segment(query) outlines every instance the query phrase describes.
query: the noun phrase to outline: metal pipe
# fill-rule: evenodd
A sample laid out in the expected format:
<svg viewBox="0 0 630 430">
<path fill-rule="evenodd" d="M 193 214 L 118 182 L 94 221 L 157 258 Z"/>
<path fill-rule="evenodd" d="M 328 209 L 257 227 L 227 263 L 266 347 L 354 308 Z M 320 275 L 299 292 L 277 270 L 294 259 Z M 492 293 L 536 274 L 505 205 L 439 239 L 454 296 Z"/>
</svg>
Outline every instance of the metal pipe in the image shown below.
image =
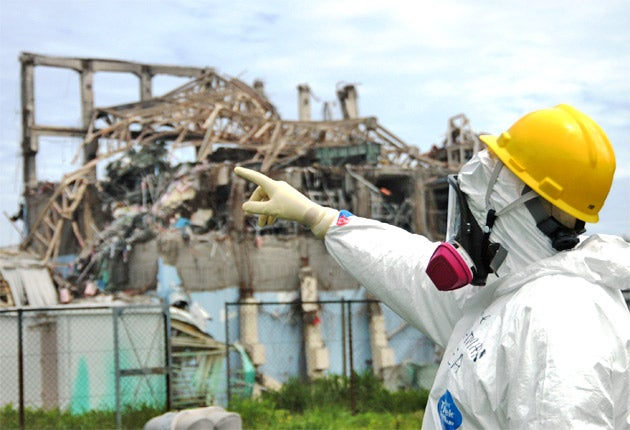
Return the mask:
<svg viewBox="0 0 630 430">
<path fill-rule="evenodd" d="M 24 309 L 20 308 L 17 310 L 18 314 L 18 375 L 19 397 L 19 426 L 21 430 L 25 428 L 25 414 L 24 397 L 24 379 L 23 356 L 23 310 Z"/>
<path fill-rule="evenodd" d="M 165 359 L 167 368 L 166 377 L 166 386 L 167 390 L 166 395 L 166 402 L 167 410 L 172 410 L 172 401 L 173 361 L 172 353 L 171 330 L 170 305 L 165 300 L 163 303 L 164 329 Z"/>
<path fill-rule="evenodd" d="M 112 312 L 113 318 L 113 326 L 114 360 L 115 374 L 116 418 L 116 428 L 119 430 L 122 428 L 121 403 L 121 383 L 120 378 L 121 378 L 119 350 L 119 331 L 118 320 L 123 310 L 119 307 L 114 307 Z"/>
<path fill-rule="evenodd" d="M 226 373 L 227 389 L 227 401 L 228 406 L 231 400 L 231 391 L 230 376 L 231 368 L 230 370 L 229 349 L 229 307 L 230 303 L 225 302 L 225 349 L 226 369 L 227 375 Z"/>
<path fill-rule="evenodd" d="M 346 357 L 346 351 L 347 347 L 346 340 L 346 326 L 345 317 L 346 307 L 344 298 L 342 298 L 340 304 L 341 302 L 341 316 L 342 338 L 342 375 L 347 378 Z"/>
<path fill-rule="evenodd" d="M 349 354 L 350 376 L 350 394 L 351 412 L 354 416 L 357 412 L 356 408 L 355 377 L 353 358 L 353 350 L 352 309 L 351 310 L 352 303 L 348 302 L 348 338 Z"/>
</svg>

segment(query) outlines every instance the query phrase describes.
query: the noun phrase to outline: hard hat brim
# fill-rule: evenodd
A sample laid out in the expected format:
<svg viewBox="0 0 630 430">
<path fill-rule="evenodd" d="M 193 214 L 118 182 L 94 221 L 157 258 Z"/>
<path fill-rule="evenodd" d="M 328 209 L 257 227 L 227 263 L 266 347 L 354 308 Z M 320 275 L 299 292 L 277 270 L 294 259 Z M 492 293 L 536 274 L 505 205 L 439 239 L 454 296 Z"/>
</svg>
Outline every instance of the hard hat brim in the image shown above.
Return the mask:
<svg viewBox="0 0 630 430">
<path fill-rule="evenodd" d="M 497 143 L 497 141 L 499 137 L 498 135 L 481 135 L 480 134 L 479 139 L 490 148 L 494 148 Z"/>
</svg>

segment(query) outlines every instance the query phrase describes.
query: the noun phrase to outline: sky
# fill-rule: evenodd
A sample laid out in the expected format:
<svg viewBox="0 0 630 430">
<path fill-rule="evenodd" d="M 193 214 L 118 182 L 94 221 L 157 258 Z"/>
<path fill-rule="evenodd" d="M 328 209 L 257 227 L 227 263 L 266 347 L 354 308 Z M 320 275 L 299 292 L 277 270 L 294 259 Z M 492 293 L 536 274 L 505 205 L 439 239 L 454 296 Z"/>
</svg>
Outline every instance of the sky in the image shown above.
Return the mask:
<svg viewBox="0 0 630 430">
<path fill-rule="evenodd" d="M 567 102 L 589 115 L 604 128 L 616 152 L 617 168 L 613 185 L 598 224 L 587 224 L 588 232 L 630 236 L 630 47 L 630 2 L 620 0 L 592 1 L 541 0 L 517 1 L 480 0 L 400 1 L 280 0 L 276 1 L 112 0 L 97 2 L 84 0 L 0 0 L 0 162 L 5 169 L 0 179 L 0 246 L 18 244 L 20 224 L 15 226 L 4 216 L 16 214 L 22 193 L 20 74 L 20 52 L 57 56 L 117 59 L 138 62 L 214 68 L 222 76 L 239 78 L 249 84 L 258 79 L 264 81 L 266 94 L 285 120 L 298 119 L 297 85 L 308 84 L 313 94 L 313 119 L 321 119 L 324 103 L 335 103 L 337 86 L 348 83 L 357 85 L 360 116 L 377 116 L 379 123 L 411 145 L 425 151 L 442 141 L 450 117 L 464 112 L 475 132 L 501 133 L 527 112 Z M 78 74 L 39 66 L 36 70 L 36 122 L 80 126 Z M 73 163 L 79 142 L 60 139 L 41 142 L 37 171 L 39 179 L 59 181 L 63 175 L 80 167 Z M 136 101 L 138 84 L 134 77 L 97 73 L 94 84 L 97 107 Z M 179 79 L 154 79 L 155 96 L 185 83 Z M 332 118 L 340 119 L 340 109 L 335 105 Z"/>
</svg>

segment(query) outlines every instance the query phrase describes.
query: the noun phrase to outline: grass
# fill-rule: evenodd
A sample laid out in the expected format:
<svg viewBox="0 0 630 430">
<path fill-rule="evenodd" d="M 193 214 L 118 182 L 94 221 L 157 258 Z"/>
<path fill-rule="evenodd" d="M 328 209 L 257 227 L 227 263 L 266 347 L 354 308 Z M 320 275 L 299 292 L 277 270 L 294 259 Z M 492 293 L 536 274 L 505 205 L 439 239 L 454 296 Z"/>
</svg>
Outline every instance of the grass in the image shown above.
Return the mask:
<svg viewBox="0 0 630 430">
<path fill-rule="evenodd" d="M 369 372 L 354 376 L 352 393 L 349 377 L 330 376 L 307 383 L 296 378 L 285 383 L 279 391 L 267 391 L 258 399 L 234 399 L 227 409 L 241 415 L 244 430 L 303 430 L 389 429 L 420 429 L 428 395 L 427 391 L 404 390 L 393 392 L 387 391 L 379 380 Z M 85 430 L 116 429 L 116 415 L 114 411 L 91 411 L 80 415 L 58 410 L 27 409 L 25 411 L 25 429 L 52 429 Z M 122 411 L 122 429 L 142 429 L 146 422 L 167 411 L 152 407 L 145 406 Z M 19 412 L 10 404 L 0 409 L 0 429 L 19 429 Z"/>
<path fill-rule="evenodd" d="M 103 430 L 116 428 L 116 411 L 90 411 L 79 415 L 56 409 L 50 410 L 26 408 L 24 416 L 25 429 L 42 430 Z M 153 417 L 160 415 L 166 411 L 148 406 L 144 406 L 126 410 L 122 414 L 122 429 L 142 429 L 145 423 Z M 5 430 L 19 429 L 19 411 L 11 405 L 5 405 L 0 411 L 0 429 Z"/>
<path fill-rule="evenodd" d="M 379 380 L 369 372 L 355 376 L 354 385 L 354 411 L 352 405 L 349 379 L 338 376 L 331 376 L 306 383 L 297 379 L 291 379 L 278 391 L 264 393 L 260 399 L 237 399 L 231 403 L 229 409 L 241 415 L 244 429 L 272 429 L 276 430 L 307 429 L 420 429 L 428 395 L 426 391 L 405 390 L 394 392 L 387 391 Z"/>
<path fill-rule="evenodd" d="M 233 409 L 240 414 L 243 421 L 243 429 L 268 429 L 279 430 L 322 429 L 337 430 L 360 429 L 421 429 L 423 414 L 423 410 L 401 413 L 373 412 L 361 412 L 353 415 L 349 410 L 339 406 L 324 409 L 316 408 L 311 408 L 300 413 L 294 412 L 284 409 L 274 409 L 274 405 L 258 401 L 246 400 Z"/>
</svg>

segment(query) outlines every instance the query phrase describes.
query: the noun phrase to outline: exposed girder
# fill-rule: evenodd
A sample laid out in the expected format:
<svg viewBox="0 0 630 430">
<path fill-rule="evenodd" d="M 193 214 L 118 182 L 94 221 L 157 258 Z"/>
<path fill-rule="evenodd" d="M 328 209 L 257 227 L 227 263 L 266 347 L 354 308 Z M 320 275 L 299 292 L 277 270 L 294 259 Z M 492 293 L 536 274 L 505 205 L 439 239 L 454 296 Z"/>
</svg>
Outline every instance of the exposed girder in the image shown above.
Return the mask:
<svg viewBox="0 0 630 430">
<path fill-rule="evenodd" d="M 66 223 L 70 223 L 78 243 L 83 243 L 83 238 L 74 219 L 74 213 L 80 204 L 97 162 L 138 146 L 149 145 L 159 141 L 170 141 L 174 147 L 196 146 L 197 161 L 204 160 L 213 153 L 217 145 L 232 145 L 251 153 L 251 159 L 241 161 L 242 164 L 258 164 L 261 171 L 266 172 L 286 166 L 317 148 L 346 147 L 370 144 L 379 144 L 378 164 L 405 167 L 445 167 L 445 163 L 421 155 L 416 147 L 410 146 L 378 123 L 375 117 L 358 118 L 330 121 L 285 121 L 280 118 L 275 108 L 263 95 L 239 80 L 223 78 L 210 69 L 201 76 L 162 96 L 134 103 L 96 109 L 84 140 L 83 146 L 97 146 L 96 158 L 63 179 L 40 216 L 32 226 L 30 234 L 22 244 L 22 248 L 41 252 L 47 260 L 54 259 L 58 253 L 60 233 Z"/>
<path fill-rule="evenodd" d="M 433 159 L 421 156 L 416 148 L 410 146 L 379 124 L 375 117 L 329 121 L 287 121 L 281 120 L 274 106 L 252 88 L 237 79 L 225 79 L 211 71 L 161 97 L 136 103 L 97 109 L 85 140 L 85 145 L 99 141 L 99 158 L 107 158 L 117 153 L 125 151 L 136 145 L 150 144 L 158 140 L 171 140 L 175 146 L 196 146 L 198 160 L 204 159 L 212 153 L 216 145 L 232 144 L 256 153 L 250 161 L 262 163 L 261 171 L 269 171 L 275 164 L 284 165 L 306 154 L 314 148 L 357 145 L 368 143 L 376 143 L 381 145 L 380 163 L 413 167 L 418 164 L 433 165 L 443 165 Z"/>
</svg>

